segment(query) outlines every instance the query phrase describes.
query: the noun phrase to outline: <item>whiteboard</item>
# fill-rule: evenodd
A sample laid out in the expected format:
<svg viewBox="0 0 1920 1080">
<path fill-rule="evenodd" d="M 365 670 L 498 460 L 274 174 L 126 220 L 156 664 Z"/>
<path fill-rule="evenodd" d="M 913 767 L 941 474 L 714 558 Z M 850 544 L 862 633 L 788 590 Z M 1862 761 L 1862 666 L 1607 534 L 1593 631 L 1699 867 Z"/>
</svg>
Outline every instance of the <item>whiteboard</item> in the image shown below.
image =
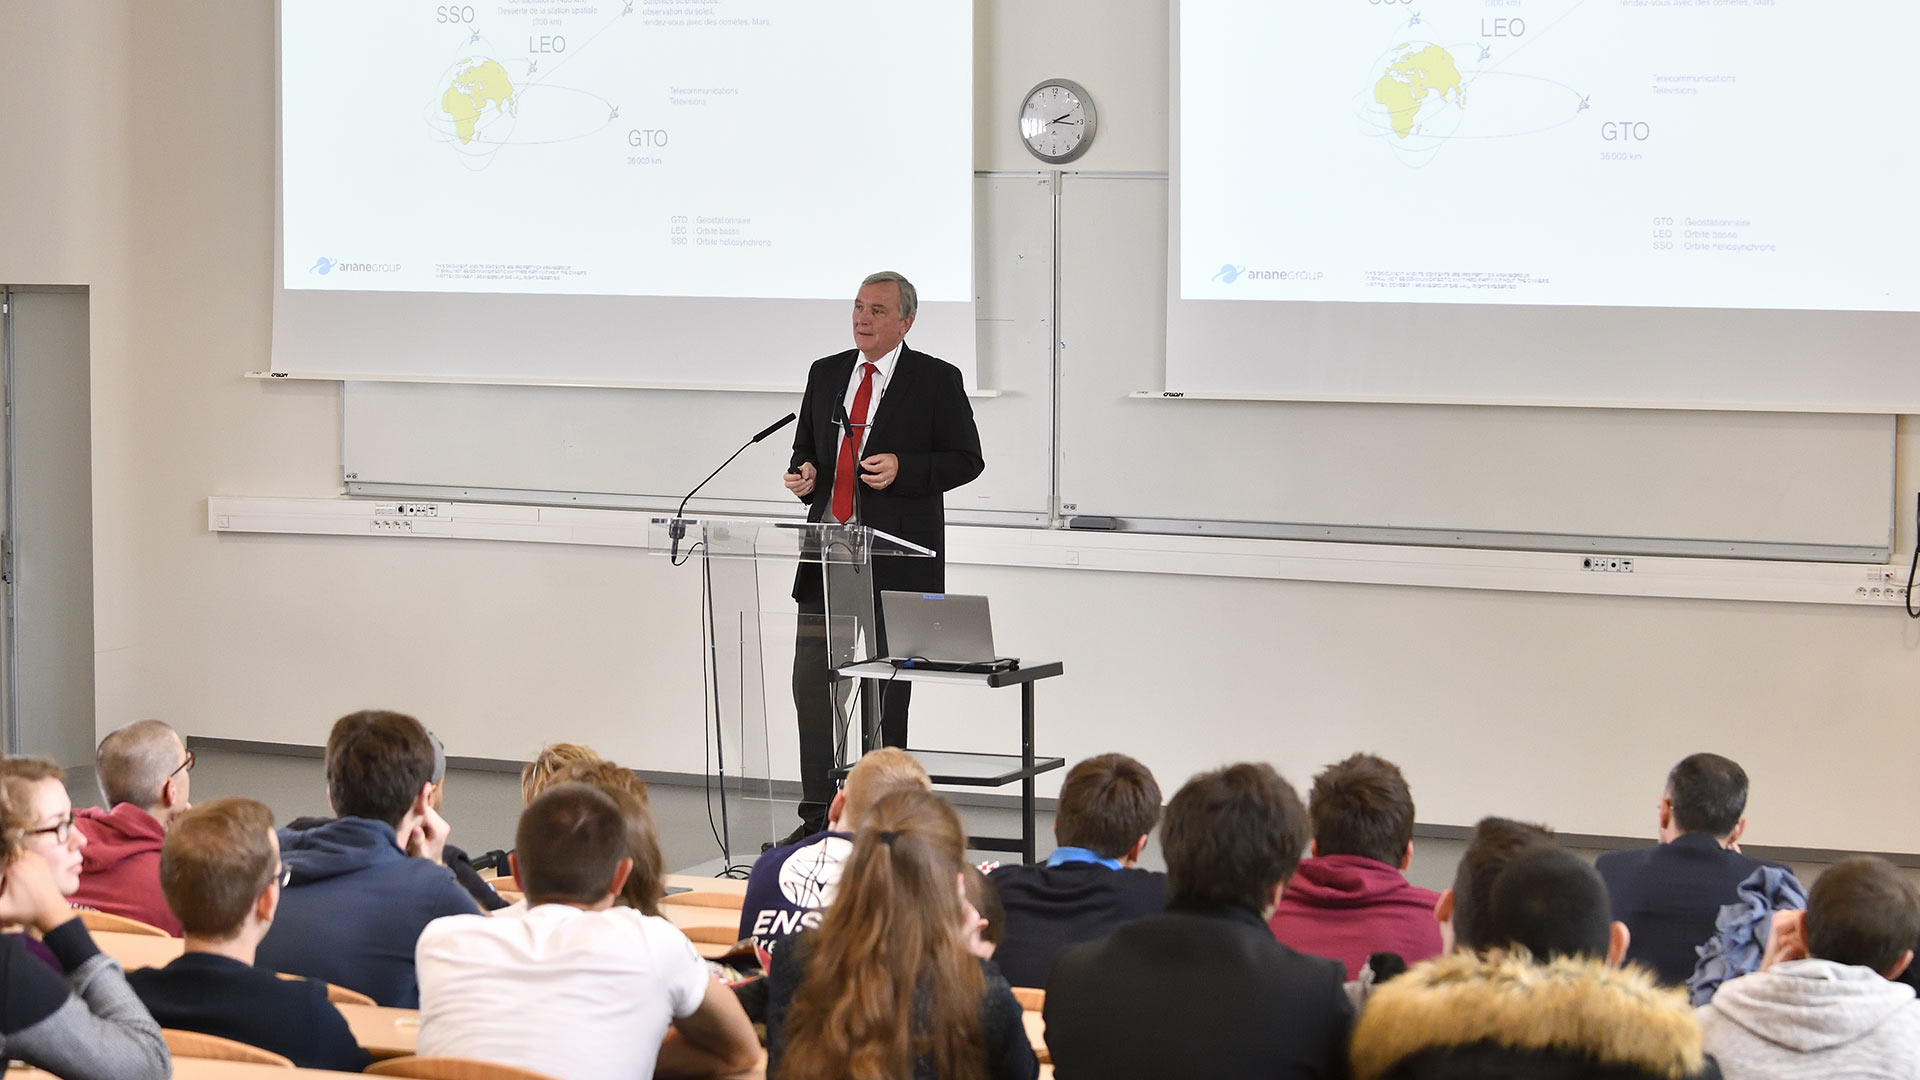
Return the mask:
<svg viewBox="0 0 1920 1080">
<path fill-rule="evenodd" d="M 605 506 L 671 506 L 751 435 L 798 406 L 807 368 L 815 358 L 852 347 L 844 317 L 830 336 L 793 342 L 787 356 L 791 387 L 760 392 L 475 384 L 348 381 L 344 390 L 343 461 L 349 492 L 418 491 L 499 500 Z M 1053 198 L 1048 177 L 1037 173 L 976 177 L 975 324 L 980 385 L 993 393 L 971 399 L 988 463 L 979 480 L 946 495 L 949 511 L 1041 521 L 1048 511 L 1053 412 L 1050 337 L 1053 278 Z M 749 449 L 705 489 L 695 507 L 794 512 L 798 506 L 779 485 L 794 437 L 790 428 Z"/>
<path fill-rule="evenodd" d="M 1142 399 L 1132 394 L 1164 385 L 1167 179 L 1151 175 L 1063 175 L 1056 195 L 1044 174 L 998 174 L 977 179 L 977 326 L 982 383 L 1000 396 L 973 399 L 988 463 L 982 478 L 947 497 L 957 515 L 1044 522 L 1055 494 L 1062 517 L 1113 516 L 1124 529 L 1556 549 L 1563 548 L 1883 561 L 1893 539 L 1894 417 L 1878 415 Z M 348 382 L 342 434 L 348 491 L 607 506 L 669 506 L 747 436 L 796 406 L 803 366 L 838 342 L 796 343 L 792 394 Z M 705 509 L 793 511 L 773 479 L 787 459 L 785 434 L 751 450 L 710 486 Z M 1057 373 L 1051 344 L 1057 268 L 1059 327 Z"/>
<path fill-rule="evenodd" d="M 1884 560 L 1893 529 L 1894 420 L 1892 416 L 1251 401 L 1139 399 L 1130 393 L 1164 385 L 1167 181 L 1157 177 L 1067 177 L 1061 195 L 1060 501 L 1063 513 L 1113 516 L 1146 528 L 1183 529 L 1191 522 L 1217 522 L 1213 531 L 1261 534 L 1246 523 L 1299 525 L 1278 535 L 1387 540 L 1387 531 L 1419 534 L 1413 541 L 1523 547 L 1604 547 L 1686 553 Z"/>
</svg>

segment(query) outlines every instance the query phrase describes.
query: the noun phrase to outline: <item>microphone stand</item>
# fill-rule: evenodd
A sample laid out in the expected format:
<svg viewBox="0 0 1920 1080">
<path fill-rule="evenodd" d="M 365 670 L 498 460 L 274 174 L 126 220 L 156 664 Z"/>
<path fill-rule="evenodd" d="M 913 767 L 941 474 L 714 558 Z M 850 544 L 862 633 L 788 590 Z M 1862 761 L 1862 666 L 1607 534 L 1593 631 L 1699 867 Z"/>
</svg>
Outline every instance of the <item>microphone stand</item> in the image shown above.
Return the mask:
<svg viewBox="0 0 1920 1080">
<path fill-rule="evenodd" d="M 707 640 L 709 667 L 703 678 L 710 673 L 713 696 L 710 700 L 714 722 L 713 734 L 716 770 L 719 774 L 721 811 L 720 840 L 723 865 L 721 876 L 731 876 L 735 870 L 731 856 L 730 820 L 724 762 L 724 727 L 720 718 L 719 661 L 715 639 L 718 630 L 713 618 L 712 580 L 708 560 L 702 560 L 702 609 L 703 633 Z M 678 566 L 684 562 L 679 553 L 679 543 L 685 537 L 687 523 L 683 516 L 687 504 L 693 496 L 750 446 L 758 443 L 796 420 L 797 414 L 790 413 L 759 432 L 739 448 L 683 497 L 669 525 L 671 565 Z"/>
</svg>

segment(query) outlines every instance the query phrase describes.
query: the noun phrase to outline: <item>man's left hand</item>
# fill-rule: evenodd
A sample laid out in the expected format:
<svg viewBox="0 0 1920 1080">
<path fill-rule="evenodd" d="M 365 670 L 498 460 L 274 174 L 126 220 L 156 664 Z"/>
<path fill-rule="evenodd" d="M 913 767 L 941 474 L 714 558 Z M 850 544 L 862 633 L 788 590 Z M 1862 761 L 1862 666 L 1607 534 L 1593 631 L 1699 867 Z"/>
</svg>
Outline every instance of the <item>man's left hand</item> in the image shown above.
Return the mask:
<svg viewBox="0 0 1920 1080">
<path fill-rule="evenodd" d="M 889 452 L 868 457 L 858 463 L 862 471 L 861 480 L 874 490 L 882 490 L 890 486 L 897 477 L 899 469 L 898 456 Z"/>
</svg>

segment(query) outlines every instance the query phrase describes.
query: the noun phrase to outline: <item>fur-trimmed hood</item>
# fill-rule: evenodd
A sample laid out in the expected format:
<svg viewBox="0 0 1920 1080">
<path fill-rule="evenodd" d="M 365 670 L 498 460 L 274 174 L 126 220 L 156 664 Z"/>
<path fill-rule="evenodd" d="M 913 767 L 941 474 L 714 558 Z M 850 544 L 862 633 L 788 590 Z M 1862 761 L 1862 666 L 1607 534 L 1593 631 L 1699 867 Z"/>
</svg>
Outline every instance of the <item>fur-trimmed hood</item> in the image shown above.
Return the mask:
<svg viewBox="0 0 1920 1080">
<path fill-rule="evenodd" d="M 1703 1034 L 1681 990 L 1660 988 L 1648 972 L 1610 967 L 1597 960 L 1558 959 L 1537 964 L 1522 951 L 1501 955 L 1451 954 L 1420 965 L 1377 989 L 1360 1016 L 1351 1042 L 1354 1080 L 1378 1080 L 1404 1060 L 1422 1054 L 1489 1053 L 1511 1058 L 1584 1059 L 1597 1065 L 1671 1080 L 1716 1074 L 1705 1055 Z"/>
</svg>

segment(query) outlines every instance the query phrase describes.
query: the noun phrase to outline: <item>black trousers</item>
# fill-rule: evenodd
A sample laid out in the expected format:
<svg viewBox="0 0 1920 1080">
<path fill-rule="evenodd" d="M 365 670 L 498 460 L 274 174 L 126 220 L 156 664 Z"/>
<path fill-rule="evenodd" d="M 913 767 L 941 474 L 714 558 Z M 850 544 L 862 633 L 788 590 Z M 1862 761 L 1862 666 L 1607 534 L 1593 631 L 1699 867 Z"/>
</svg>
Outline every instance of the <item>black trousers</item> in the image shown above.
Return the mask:
<svg viewBox="0 0 1920 1080">
<path fill-rule="evenodd" d="M 792 678 L 792 692 L 797 715 L 802 793 L 798 814 L 804 823 L 824 829 L 828 809 L 837 788 L 830 774 L 836 764 L 835 753 L 837 738 L 833 680 L 829 680 L 830 656 L 836 645 L 844 650 L 848 643 L 830 641 L 823 603 L 804 601 L 800 603 Z M 896 681 L 875 692 L 882 702 L 881 744 L 888 746 L 906 746 L 911 684 Z M 849 760 L 857 758 L 859 717 L 855 716 L 855 730 L 843 734 L 850 744 Z M 841 664 L 857 657 L 846 656 L 833 658 Z M 883 628 L 876 637 L 884 643 Z"/>
</svg>

